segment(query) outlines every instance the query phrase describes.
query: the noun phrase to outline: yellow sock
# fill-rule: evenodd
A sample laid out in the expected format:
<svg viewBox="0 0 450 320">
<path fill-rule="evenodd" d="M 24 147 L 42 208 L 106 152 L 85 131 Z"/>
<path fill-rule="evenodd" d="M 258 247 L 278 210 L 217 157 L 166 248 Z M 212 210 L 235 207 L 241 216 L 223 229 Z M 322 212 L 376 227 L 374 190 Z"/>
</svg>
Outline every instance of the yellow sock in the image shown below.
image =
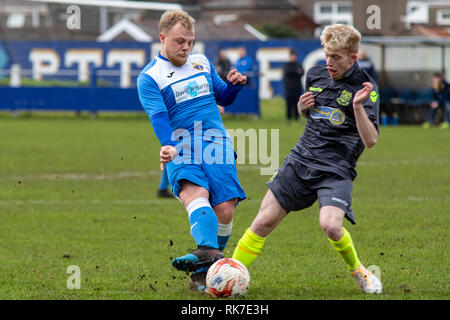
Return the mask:
<svg viewBox="0 0 450 320">
<path fill-rule="evenodd" d="M 234 251 L 232 258 L 237 260 L 244 264 L 247 268 L 251 265 L 258 256 L 264 244 L 265 238 L 259 236 L 254 233 L 248 228 L 242 237 L 239 241 L 237 246 Z"/>
<path fill-rule="evenodd" d="M 349 269 L 353 271 L 353 270 L 357 269 L 360 264 L 357 254 L 355 249 L 349 232 L 343 227 L 344 233 L 341 239 L 337 241 L 329 240 L 334 249 L 338 252 L 349 267 Z"/>
</svg>

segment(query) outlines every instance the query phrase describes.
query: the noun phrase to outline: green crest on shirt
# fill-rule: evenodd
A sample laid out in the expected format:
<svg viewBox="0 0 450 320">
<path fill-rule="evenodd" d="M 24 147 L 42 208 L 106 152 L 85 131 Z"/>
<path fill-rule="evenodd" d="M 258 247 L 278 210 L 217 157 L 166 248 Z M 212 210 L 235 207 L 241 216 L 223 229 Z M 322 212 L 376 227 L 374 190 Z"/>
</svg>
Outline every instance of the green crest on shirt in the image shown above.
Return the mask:
<svg viewBox="0 0 450 320">
<path fill-rule="evenodd" d="M 370 97 L 371 100 L 374 104 L 377 101 L 378 97 L 378 95 L 376 91 L 374 89 L 372 92 L 371 90 Z"/>
<path fill-rule="evenodd" d="M 349 105 L 350 102 L 352 98 L 352 93 L 346 90 L 343 90 L 341 93 L 341 94 L 336 100 L 340 105 L 345 106 Z"/>
</svg>

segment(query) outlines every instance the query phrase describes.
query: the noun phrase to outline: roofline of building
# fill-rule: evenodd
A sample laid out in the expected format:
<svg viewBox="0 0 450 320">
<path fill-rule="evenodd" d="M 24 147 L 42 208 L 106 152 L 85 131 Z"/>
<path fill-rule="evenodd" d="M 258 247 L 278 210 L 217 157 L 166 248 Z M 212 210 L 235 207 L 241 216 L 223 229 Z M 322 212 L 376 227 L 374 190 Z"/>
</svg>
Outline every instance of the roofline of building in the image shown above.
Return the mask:
<svg viewBox="0 0 450 320">
<path fill-rule="evenodd" d="M 372 44 L 382 44 L 392 46 L 415 45 L 450 45 L 450 38 L 434 37 L 409 36 L 395 36 L 391 37 L 381 36 L 364 36 L 361 43 Z"/>
<path fill-rule="evenodd" d="M 184 8 L 179 4 L 159 2 L 128 1 L 120 0 L 116 1 L 112 0 L 21 0 L 21 2 L 28 2 L 56 4 L 71 5 L 92 6 L 103 7 L 118 8 L 133 9 L 150 10 L 163 11 L 173 9 L 180 9 Z"/>
<path fill-rule="evenodd" d="M 117 23 L 111 27 L 97 37 L 97 41 L 102 42 L 106 42 L 114 40 L 118 36 L 122 33 L 125 32 L 134 39 L 139 42 L 152 42 L 154 39 L 139 26 L 125 18 L 123 18 Z"/>
<path fill-rule="evenodd" d="M 210 10 L 235 10 L 256 9 L 266 9 L 270 10 L 277 9 L 285 9 L 294 10 L 298 9 L 298 6 L 288 2 L 270 1 L 271 2 L 257 3 L 225 3 L 227 4 L 212 2 L 214 3 L 205 3 L 201 6 Z"/>
</svg>

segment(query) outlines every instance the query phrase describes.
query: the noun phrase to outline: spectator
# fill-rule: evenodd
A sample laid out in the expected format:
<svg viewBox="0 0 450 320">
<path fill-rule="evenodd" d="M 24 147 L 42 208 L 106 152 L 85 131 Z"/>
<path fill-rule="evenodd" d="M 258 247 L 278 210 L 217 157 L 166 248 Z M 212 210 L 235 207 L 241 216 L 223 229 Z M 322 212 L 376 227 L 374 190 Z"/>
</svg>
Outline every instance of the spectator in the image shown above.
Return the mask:
<svg viewBox="0 0 450 320">
<path fill-rule="evenodd" d="M 297 55 L 295 51 L 291 50 L 288 62 L 284 64 L 283 69 L 284 83 L 285 97 L 287 113 L 287 119 L 289 123 L 292 120 L 298 120 L 299 116 L 297 105 L 299 98 L 303 91 L 301 81 L 301 77 L 304 72 L 302 65 L 297 61 Z"/>
<path fill-rule="evenodd" d="M 231 63 L 229 59 L 228 59 L 226 55 L 225 50 L 221 49 L 220 51 L 219 49 L 219 57 L 215 64 L 216 70 L 223 81 L 226 81 L 227 76 L 231 68 Z"/>
<path fill-rule="evenodd" d="M 376 83 L 378 80 L 378 76 L 373 65 L 372 61 L 367 57 L 365 52 L 363 49 L 359 49 L 357 56 L 359 65 L 362 70 L 364 70 Z"/>
<path fill-rule="evenodd" d="M 443 106 L 445 109 L 445 118 L 444 122 L 440 126 L 440 128 L 446 129 L 450 127 L 450 87 L 449 83 L 445 80 L 444 75 L 440 73 L 435 73 L 432 78 L 433 96 L 433 100 L 430 105 L 429 120 L 422 125 L 423 128 L 429 128 L 433 124 L 435 116 L 439 106 Z"/>
<path fill-rule="evenodd" d="M 398 113 L 396 107 L 389 103 L 381 103 L 380 105 L 381 125 L 395 124 L 398 120 Z M 367 57 L 365 51 L 360 48 L 357 55 L 358 62 L 360 69 L 364 70 L 376 83 L 378 80 L 378 76 L 376 71 L 371 60 Z"/>
<path fill-rule="evenodd" d="M 215 67 L 218 74 L 222 80 L 226 82 L 228 74 L 231 69 L 231 63 L 229 59 L 227 58 L 225 50 L 221 49 L 219 51 L 219 57 L 216 63 Z M 223 106 L 217 105 L 220 114 L 223 115 L 225 111 Z"/>
<path fill-rule="evenodd" d="M 250 84 L 251 80 L 250 80 L 253 76 L 253 61 L 251 57 L 247 55 L 246 49 L 244 47 L 240 47 L 239 50 L 239 57 L 235 64 L 235 68 L 236 68 L 238 72 L 246 76 L 247 76 L 247 84 Z"/>
</svg>

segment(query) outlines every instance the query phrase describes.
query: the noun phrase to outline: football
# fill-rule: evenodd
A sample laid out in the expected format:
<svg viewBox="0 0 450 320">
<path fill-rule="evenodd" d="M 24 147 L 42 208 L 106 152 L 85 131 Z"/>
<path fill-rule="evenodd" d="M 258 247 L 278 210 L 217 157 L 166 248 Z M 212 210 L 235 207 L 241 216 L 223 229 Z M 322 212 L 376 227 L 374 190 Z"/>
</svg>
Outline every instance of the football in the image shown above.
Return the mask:
<svg viewBox="0 0 450 320">
<path fill-rule="evenodd" d="M 206 284 L 210 294 L 221 298 L 232 297 L 237 297 L 245 295 L 248 289 L 250 282 L 250 276 L 248 270 L 242 263 L 235 259 L 229 258 L 224 258 L 215 262 L 209 269 L 206 276 Z"/>
</svg>

